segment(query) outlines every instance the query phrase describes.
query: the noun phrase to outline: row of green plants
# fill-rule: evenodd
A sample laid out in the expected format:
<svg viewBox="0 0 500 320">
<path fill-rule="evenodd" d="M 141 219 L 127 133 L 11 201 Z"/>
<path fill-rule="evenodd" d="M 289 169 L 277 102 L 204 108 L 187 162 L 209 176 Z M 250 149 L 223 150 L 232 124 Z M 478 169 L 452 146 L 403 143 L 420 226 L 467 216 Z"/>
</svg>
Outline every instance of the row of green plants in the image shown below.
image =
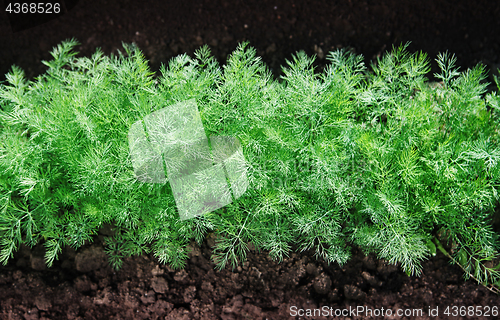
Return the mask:
<svg viewBox="0 0 500 320">
<path fill-rule="evenodd" d="M 13 66 L 0 90 L 0 260 L 6 264 L 22 243 L 31 246 L 44 243 L 46 264 L 50 267 L 66 245 L 77 248 L 93 240 L 99 229 L 108 224 L 113 225 L 114 235 L 106 237 L 106 249 L 112 267 L 120 268 L 123 257 L 152 252 L 160 262 L 182 269 L 188 256 L 187 246 L 193 239 L 200 244 L 209 231 L 215 233 L 217 238 L 212 257 L 218 269 L 244 262 L 250 243 L 280 262 L 295 248 L 312 251 L 317 258 L 342 265 L 349 260 L 353 245 L 399 266 L 408 274 L 420 275 L 422 262 L 440 251 L 464 269 L 464 273 L 496 291 L 500 283 L 498 233 L 494 230 L 492 221 L 498 208 L 500 179 L 499 98 L 495 92 L 487 93 L 486 70 L 482 64 L 463 72 L 458 69 L 455 57 L 447 53 L 438 55 L 437 82 L 429 82 L 430 62 L 425 53 L 409 53 L 406 45 L 395 48 L 367 67 L 362 56 L 339 50 L 328 54 L 329 64 L 322 70 L 315 70 L 314 58 L 298 51 L 283 69 L 282 79 L 276 79 L 248 43 L 241 44 L 221 67 L 205 45 L 192 58 L 184 54 L 173 59 L 155 76 L 140 50 L 132 45 L 124 45 L 124 53 L 107 57 L 99 50 L 91 57 L 75 57 L 76 40 L 68 40 L 54 48 L 51 61 L 44 61 L 48 71 L 33 80 L 27 80 L 20 68 Z M 228 135 L 240 139 L 247 166 L 248 188 L 244 195 L 223 208 L 192 219 L 180 220 L 169 183 L 144 183 L 136 179 L 130 158 L 127 134 L 131 125 L 158 109 L 195 98 L 207 136 Z"/>
</svg>

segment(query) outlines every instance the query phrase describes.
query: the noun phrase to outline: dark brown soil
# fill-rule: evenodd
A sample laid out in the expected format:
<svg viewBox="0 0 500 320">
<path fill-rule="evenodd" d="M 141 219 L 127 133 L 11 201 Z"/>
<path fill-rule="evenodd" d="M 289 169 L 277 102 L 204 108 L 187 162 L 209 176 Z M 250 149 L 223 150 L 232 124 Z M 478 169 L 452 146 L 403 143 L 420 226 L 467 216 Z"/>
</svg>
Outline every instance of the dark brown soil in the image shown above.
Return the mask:
<svg viewBox="0 0 500 320">
<path fill-rule="evenodd" d="M 309 253 L 294 253 L 280 264 L 271 261 L 265 253 L 250 252 L 246 263 L 234 270 L 215 271 L 210 257 L 214 239 L 210 235 L 201 248 L 193 244 L 191 257 L 184 270 L 174 271 L 161 264 L 152 256 L 143 256 L 127 259 L 120 271 L 115 272 L 108 266 L 100 236 L 93 243 L 75 252 L 67 248 L 51 269 L 44 268 L 43 247 L 32 249 L 22 248 L 6 267 L 0 267 L 0 319 L 329 319 L 334 317 L 309 316 L 294 317 L 294 310 L 321 308 L 346 309 L 364 306 L 375 310 L 422 309 L 423 316 L 408 316 L 401 319 L 458 319 L 462 317 L 444 316 L 445 307 L 500 307 L 500 297 L 471 281 L 463 282 L 460 268 L 451 265 L 441 254 L 423 264 L 424 274 L 420 277 L 408 277 L 396 267 L 357 252 L 343 268 L 318 261 Z M 324 64 L 327 52 L 335 48 L 346 47 L 365 56 L 368 62 L 395 45 L 411 41 L 410 51 L 426 51 L 431 58 L 447 50 L 457 55 L 459 65 L 466 69 L 481 61 L 492 71 L 500 67 L 500 1 L 443 0 L 329 1 L 251 0 L 112 1 L 79 1 L 75 7 L 61 17 L 40 26 L 13 33 L 5 14 L 0 12 L 0 74 L 5 74 L 13 63 L 22 67 L 31 78 L 45 71 L 40 61 L 50 59 L 49 50 L 63 40 L 74 37 L 82 43 L 77 50 L 88 57 L 100 46 L 106 54 L 116 53 L 122 42 L 136 42 L 150 61 L 154 71 L 176 54 L 191 53 L 206 42 L 221 64 L 241 41 L 248 40 L 276 75 L 280 76 L 280 66 L 298 50 L 317 55 L 319 68 Z M 428 308 L 439 308 L 439 317 L 429 317 Z M 350 315 L 337 318 L 368 319 L 364 314 Z"/>
<path fill-rule="evenodd" d="M 5 319 L 223 319 L 290 319 L 295 307 L 300 309 L 330 307 L 334 309 L 347 309 L 362 306 L 374 309 L 410 310 L 421 309 L 424 316 L 403 318 L 408 319 L 428 319 L 428 308 L 439 307 L 441 316 L 447 306 L 499 306 L 499 297 L 471 281 L 463 282 L 459 268 L 451 266 L 442 255 L 424 263 L 424 274 L 420 277 L 407 277 L 397 267 L 358 252 L 343 268 L 319 262 L 309 254 L 294 253 L 280 264 L 270 260 L 266 254 L 251 251 L 245 264 L 233 270 L 214 271 L 214 265 L 210 260 L 213 237 L 209 236 L 201 248 L 193 244 L 188 264 L 184 270 L 176 271 L 158 263 L 152 256 L 142 256 L 127 259 L 120 271 L 114 272 L 109 266 L 99 239 L 93 245 L 77 251 L 66 250 L 58 263 L 50 269 L 43 268 L 43 252 L 25 248 L 9 266 L 1 268 L 0 279 L 0 318 Z M 332 319 L 325 317 L 299 317 L 303 319 Z M 363 314 L 351 319 L 370 319 Z"/>
</svg>

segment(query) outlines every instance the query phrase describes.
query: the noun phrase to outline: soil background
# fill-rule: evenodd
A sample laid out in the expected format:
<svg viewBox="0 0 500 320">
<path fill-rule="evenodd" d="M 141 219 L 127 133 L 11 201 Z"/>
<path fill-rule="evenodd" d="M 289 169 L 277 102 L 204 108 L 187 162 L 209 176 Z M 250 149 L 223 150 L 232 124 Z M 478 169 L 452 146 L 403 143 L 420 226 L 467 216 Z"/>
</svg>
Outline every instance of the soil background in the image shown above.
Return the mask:
<svg viewBox="0 0 500 320">
<path fill-rule="evenodd" d="M 373 309 L 374 317 L 350 314 L 344 319 L 482 319 L 492 319 L 496 317 L 448 317 L 444 315 L 445 307 L 500 307 L 500 297 L 471 281 L 463 282 L 461 270 L 440 254 L 424 263 L 422 277 L 407 276 L 398 268 L 354 249 L 354 256 L 345 266 L 329 265 L 315 259 L 311 253 L 293 253 L 280 264 L 270 260 L 265 252 L 249 252 L 248 261 L 234 270 L 216 271 L 210 259 L 214 238 L 210 233 L 201 247 L 194 244 L 185 270 L 175 271 L 160 263 L 152 256 L 145 255 L 126 259 L 121 270 L 115 271 L 110 268 L 103 250 L 102 240 L 107 231 L 102 230 L 92 243 L 76 251 L 66 248 L 53 267 L 46 270 L 43 259 L 43 246 L 38 246 L 31 250 L 23 247 L 7 265 L 0 267 L 0 319 L 330 319 L 334 317 L 310 316 L 294 316 L 294 310 L 326 307 L 336 309 L 364 307 Z M 249 41 L 278 78 L 281 74 L 281 68 L 299 49 L 317 57 L 318 71 L 325 64 L 327 52 L 339 48 L 346 48 L 364 56 L 367 64 L 392 47 L 411 41 L 409 51 L 426 51 L 433 60 L 439 52 L 455 53 L 462 70 L 481 62 L 487 66 L 490 82 L 500 66 L 500 2 L 488 0 L 397 0 L 359 1 L 355 0 L 329 1 L 268 0 L 90 1 L 66 1 L 65 14 L 44 24 L 18 31 L 16 25 L 11 25 L 4 11 L 0 12 L 0 82 L 13 63 L 25 70 L 27 77 L 32 78 L 47 70 L 40 60 L 50 60 L 50 50 L 65 39 L 76 38 L 81 44 L 77 49 L 81 56 L 90 56 L 99 46 L 106 54 L 117 53 L 124 43 L 135 42 L 143 51 L 153 71 L 158 71 L 161 65 L 182 52 L 190 55 L 203 44 L 208 44 L 221 65 L 241 41 Z M 423 314 L 403 317 L 374 316 L 383 309 L 408 308 L 410 313 L 422 310 Z M 429 308 L 439 308 L 439 317 L 428 315 Z"/>
</svg>

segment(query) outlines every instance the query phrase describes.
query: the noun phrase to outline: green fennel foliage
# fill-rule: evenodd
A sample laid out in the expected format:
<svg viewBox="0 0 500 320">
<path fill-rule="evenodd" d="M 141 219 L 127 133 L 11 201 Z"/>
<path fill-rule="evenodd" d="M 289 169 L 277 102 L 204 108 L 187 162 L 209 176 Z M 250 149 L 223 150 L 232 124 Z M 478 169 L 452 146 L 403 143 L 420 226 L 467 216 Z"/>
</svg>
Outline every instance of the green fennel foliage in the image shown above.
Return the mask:
<svg viewBox="0 0 500 320">
<path fill-rule="evenodd" d="M 437 61 L 441 71 L 434 76 L 442 81 L 433 85 L 425 78 L 431 67 L 424 53 L 410 54 L 405 45 L 394 49 L 367 68 L 362 57 L 341 50 L 328 54 L 329 65 L 319 73 L 314 67 L 314 59 L 299 51 L 284 68 L 281 80 L 273 79 L 270 71 L 247 43 L 240 44 L 221 68 L 206 46 L 197 51 L 194 58 L 182 54 L 161 68 L 159 76 L 154 76 L 142 54 L 136 46 L 124 45 L 125 52 L 107 58 L 99 49 L 92 57 L 75 58 L 77 41 L 69 40 L 54 48 L 46 73 L 31 81 L 25 79 L 22 70 L 14 66 L 0 89 L 0 258 L 5 265 L 22 243 L 31 247 L 44 242 L 47 264 L 51 266 L 65 246 L 80 247 L 91 240 L 105 224 L 113 225 L 114 235 L 107 237 L 105 243 L 111 265 L 120 268 L 123 257 L 151 252 L 163 263 L 179 269 L 185 265 L 190 240 L 200 243 L 210 231 L 217 237 L 213 257 L 218 269 L 244 261 L 250 246 L 268 251 L 272 258 L 281 261 L 296 247 L 328 262 L 343 264 L 350 258 L 352 244 L 398 265 L 409 274 L 421 274 L 421 262 L 439 249 L 462 267 L 467 275 L 487 285 L 499 286 L 498 235 L 491 222 L 498 203 L 500 147 L 499 136 L 500 97 L 495 93 L 486 94 L 485 69 L 482 65 L 461 73 L 456 67 L 456 58 L 448 53 L 439 55 Z M 129 154 L 127 133 L 131 125 L 158 109 L 195 98 L 207 136 L 224 135 L 237 137 L 241 142 L 247 165 L 248 188 L 244 195 L 225 207 L 193 219 L 180 221 L 169 183 L 146 183 L 136 180 Z M 451 254 L 440 244 L 446 241 Z"/>
</svg>

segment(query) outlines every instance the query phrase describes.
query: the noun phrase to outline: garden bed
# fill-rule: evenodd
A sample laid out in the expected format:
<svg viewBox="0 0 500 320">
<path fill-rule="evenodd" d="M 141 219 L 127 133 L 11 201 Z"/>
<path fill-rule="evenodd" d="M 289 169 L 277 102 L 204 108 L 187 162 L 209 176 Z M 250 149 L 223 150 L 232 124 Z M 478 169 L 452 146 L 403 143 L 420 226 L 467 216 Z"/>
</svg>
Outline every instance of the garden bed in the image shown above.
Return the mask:
<svg viewBox="0 0 500 320">
<path fill-rule="evenodd" d="M 438 252 L 436 257 L 422 263 L 423 273 L 421 277 L 409 277 L 400 270 L 355 249 L 352 258 L 341 268 L 336 264 L 327 265 L 314 257 L 312 252 L 301 254 L 293 253 L 280 264 L 269 260 L 266 252 L 257 253 L 250 249 L 247 262 L 232 272 L 230 268 L 217 273 L 211 260 L 213 240 L 210 236 L 199 249 L 195 244 L 184 271 L 175 271 L 159 263 L 151 254 L 125 259 L 121 270 L 115 271 L 106 264 L 107 258 L 100 237 L 74 252 L 67 247 L 51 269 L 45 269 L 43 248 L 38 247 L 30 253 L 24 248 L 2 270 L 0 281 L 3 317 L 21 318 L 128 318 L 209 319 L 266 319 L 290 319 L 290 307 L 309 308 L 325 306 L 340 308 L 361 305 L 374 308 L 418 308 L 456 306 L 493 306 L 499 297 L 472 281 L 463 283 L 461 269 L 452 265 Z M 43 73 L 39 59 L 49 60 L 48 51 L 63 39 L 75 37 L 84 43 L 77 49 L 88 57 L 98 45 L 107 53 L 115 52 L 122 42 L 137 42 L 155 70 L 174 55 L 185 52 L 190 54 L 202 44 L 208 43 L 219 61 L 225 62 L 225 58 L 242 40 L 249 40 L 277 75 L 282 74 L 278 67 L 296 51 L 304 48 L 308 54 L 318 53 L 318 67 L 324 66 L 326 52 L 340 46 L 347 46 L 369 58 L 374 58 L 392 45 L 412 40 L 410 49 L 427 51 L 433 59 L 437 52 L 446 50 L 457 53 L 461 67 L 471 67 L 481 60 L 487 63 L 491 75 L 499 64 L 499 42 L 492 26 L 499 22 L 491 19 L 498 10 L 485 4 L 458 3 L 453 9 L 446 4 L 434 5 L 423 2 L 413 8 L 391 1 L 378 5 L 358 2 L 328 10 L 320 3 L 306 7 L 276 2 L 260 6 L 237 6 L 222 1 L 219 5 L 224 8 L 221 20 L 214 24 L 210 15 L 201 14 L 212 7 L 207 3 L 194 10 L 188 6 L 176 7 L 178 19 L 153 15 L 163 10 L 160 6 L 148 9 L 127 4 L 115 8 L 112 0 L 94 12 L 84 0 L 69 15 L 42 27 L 7 36 L 5 43 L 13 49 L 2 52 L 7 69 L 14 62 L 26 70 L 30 78 Z M 252 25 L 256 21 L 273 21 L 265 31 Z M 138 19 L 126 10 L 139 11 L 143 18 Z M 318 21 L 329 25 L 325 30 Z M 166 36 L 164 30 L 174 30 Z M 186 25 L 185 20 L 197 21 Z"/>
<path fill-rule="evenodd" d="M 374 309 L 420 309 L 425 313 L 429 307 L 440 307 L 442 313 L 447 306 L 498 306 L 498 296 L 472 281 L 463 282 L 461 268 L 450 265 L 448 259 L 439 255 L 423 263 L 424 272 L 421 277 L 409 277 L 398 268 L 357 251 L 343 268 L 321 262 L 308 253 L 300 254 L 294 253 L 280 264 L 269 259 L 267 254 L 250 251 L 247 262 L 233 271 L 227 269 L 217 272 L 210 258 L 213 239 L 209 237 L 200 248 L 193 244 L 193 251 L 184 270 L 175 271 L 160 263 L 150 255 L 127 258 L 120 271 L 114 271 L 108 264 L 100 241 L 77 252 L 65 250 L 60 260 L 51 268 L 47 270 L 43 261 L 43 254 L 32 254 L 27 250 L 22 250 L 17 259 L 5 267 L 0 266 L 0 298 L 2 302 L 0 318 L 11 319 L 198 319 L 289 319 L 294 306 L 300 308 L 321 308 L 325 306 L 340 310 L 363 306 Z M 432 319 L 428 316 L 402 317 L 412 319 Z M 358 319 L 379 319 L 359 315 Z M 309 317 L 309 319 L 332 319 L 324 317 Z"/>
</svg>

